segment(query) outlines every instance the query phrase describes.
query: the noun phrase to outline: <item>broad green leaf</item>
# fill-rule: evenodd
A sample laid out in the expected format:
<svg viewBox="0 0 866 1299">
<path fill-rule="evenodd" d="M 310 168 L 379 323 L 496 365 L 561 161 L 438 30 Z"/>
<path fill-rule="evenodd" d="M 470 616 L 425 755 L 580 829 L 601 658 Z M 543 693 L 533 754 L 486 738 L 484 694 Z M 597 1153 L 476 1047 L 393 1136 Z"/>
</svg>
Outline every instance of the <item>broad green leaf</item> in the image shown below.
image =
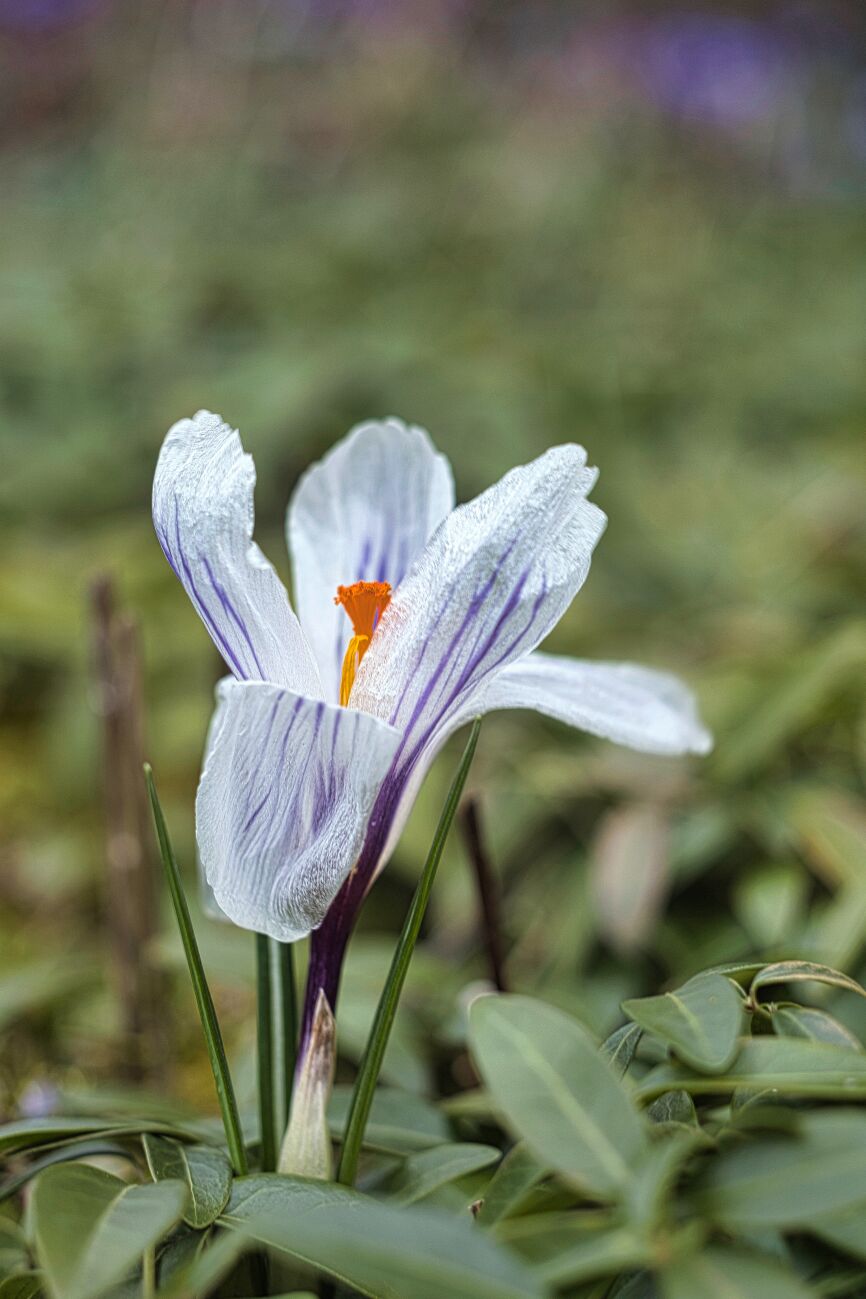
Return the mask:
<svg viewBox="0 0 866 1299">
<path fill-rule="evenodd" d="M 465 1143 L 442 1145 L 409 1156 L 398 1171 L 388 1187 L 388 1197 L 395 1203 L 405 1205 L 415 1203 L 442 1186 L 499 1161 L 501 1152 L 497 1148 L 478 1144 Z"/>
<path fill-rule="evenodd" d="M 662 1299 L 771 1299 L 814 1299 L 814 1292 L 780 1261 L 774 1258 L 748 1253 L 736 1248 L 711 1247 L 699 1253 L 684 1256 L 674 1260 L 662 1269 L 659 1278 Z"/>
<path fill-rule="evenodd" d="M 133 1158 L 130 1147 L 117 1141 L 100 1138 L 89 1140 L 85 1138 L 64 1143 L 55 1148 L 50 1148 L 38 1158 L 34 1159 L 25 1167 L 10 1176 L 0 1184 L 0 1202 L 11 1197 L 46 1168 L 58 1163 L 87 1159 L 97 1155 L 103 1156 L 108 1155 L 127 1159 L 131 1162 Z"/>
<path fill-rule="evenodd" d="M 557 1288 L 605 1276 L 609 1276 L 645 1266 L 651 1260 L 651 1246 L 649 1240 L 640 1232 L 628 1226 L 603 1232 L 594 1233 L 540 1265 L 537 1270 L 545 1281 Z"/>
<path fill-rule="evenodd" d="M 260 1175 L 236 1180 L 232 1199 L 221 1221 L 263 1245 L 283 1251 L 310 1268 L 377 1299 L 535 1299 L 547 1293 L 531 1271 L 513 1255 L 469 1222 L 431 1209 L 394 1207 L 340 1186 L 296 1178 Z"/>
<path fill-rule="evenodd" d="M 490 1226 L 508 1216 L 545 1175 L 547 1170 L 528 1149 L 524 1142 L 517 1142 L 506 1155 L 494 1173 L 484 1193 L 482 1204 L 476 1220 L 483 1226 Z"/>
<path fill-rule="evenodd" d="M 771 1022 L 774 1032 L 781 1037 L 798 1037 L 833 1044 L 857 1051 L 863 1051 L 863 1045 L 849 1029 L 825 1011 L 792 1004 L 777 1007 L 773 1012 Z"/>
<path fill-rule="evenodd" d="M 22 1272 L 6 1278 L 0 1282 L 0 1299 L 39 1299 L 44 1293 L 43 1289 L 44 1281 L 40 1273 L 32 1272 Z"/>
<path fill-rule="evenodd" d="M 365 1146 L 387 1153 L 403 1154 L 409 1151 L 424 1149 L 452 1141 L 452 1135 L 447 1121 L 440 1110 L 416 1095 L 396 1089 L 378 1088 L 375 1094 L 365 1136 Z M 328 1109 L 328 1118 L 332 1137 L 339 1141 L 343 1136 L 352 1088 L 338 1085 L 334 1089 Z"/>
<path fill-rule="evenodd" d="M 698 1204 L 716 1221 L 732 1230 L 746 1230 L 758 1227 L 807 1227 L 818 1216 L 843 1211 L 866 1199 L 866 1111 L 850 1109 L 826 1109 L 801 1116 L 796 1134 L 762 1136 L 723 1151 L 708 1167 L 696 1191 Z"/>
<path fill-rule="evenodd" d="M 159 1299 L 199 1299 L 200 1295 L 207 1294 L 227 1276 L 243 1254 L 250 1248 L 250 1244 L 240 1233 L 226 1231 L 194 1252 L 193 1256 L 178 1260 L 171 1269 L 169 1278 L 165 1278 L 166 1262 L 165 1254 L 161 1257 Z M 204 1241 L 205 1237 L 201 1236 L 199 1241 Z"/>
<path fill-rule="evenodd" d="M 273 1173 L 257 1173 L 234 1179 L 229 1202 L 221 1216 L 221 1221 L 237 1227 L 246 1219 L 259 1218 L 286 1212 L 290 1206 L 293 1213 L 303 1215 L 336 1205 L 353 1204 L 364 1198 L 360 1192 L 328 1182 Z"/>
<path fill-rule="evenodd" d="M 625 1075 L 633 1059 L 643 1033 L 639 1025 L 633 1022 L 628 1022 L 611 1034 L 602 1045 L 600 1050 L 620 1078 Z"/>
<path fill-rule="evenodd" d="M 628 1179 L 630 1165 L 645 1147 L 646 1133 L 619 1079 L 581 1026 L 564 1013 L 544 1003 L 520 996 L 489 995 L 478 998 L 470 1009 L 470 1044 L 482 1077 L 509 1123 L 537 1156 L 587 1190 L 602 1197 L 615 1197 Z"/>
<path fill-rule="evenodd" d="M 818 982 L 846 989 L 866 998 L 866 990 L 858 982 L 847 975 L 828 966 L 805 961 L 785 961 L 766 966 L 756 975 L 751 984 L 750 994 L 754 999 L 758 991 L 768 986 L 798 982 Z"/>
<path fill-rule="evenodd" d="M 666 1063 L 656 1067 L 637 1085 L 636 1096 L 649 1102 L 666 1091 L 682 1089 L 693 1095 L 718 1093 L 740 1088 L 759 1090 L 775 1089 L 786 1094 L 833 1099 L 866 1096 L 866 1053 L 826 1043 L 792 1038 L 763 1037 L 744 1040 L 739 1056 L 724 1075 L 712 1076 L 693 1073 L 682 1066 Z"/>
<path fill-rule="evenodd" d="M 81 1164 L 60 1164 L 44 1171 L 34 1185 L 31 1204 L 31 1221 L 37 1256 L 54 1299 L 96 1299 L 117 1282 L 121 1281 L 139 1261 L 144 1252 L 180 1221 L 187 1202 L 187 1188 L 180 1182 L 163 1182 L 152 1185 L 130 1185 L 94 1167 Z"/>
<path fill-rule="evenodd" d="M 0 1156 L 5 1156 L 17 1151 L 61 1143 L 90 1135 L 109 1138 L 138 1135 L 151 1132 L 194 1140 L 202 1140 L 202 1130 L 193 1126 L 189 1127 L 149 1120 L 129 1121 L 108 1120 L 92 1117 L 60 1117 L 56 1118 L 19 1120 L 0 1127 Z"/>
<path fill-rule="evenodd" d="M 685 1063 L 696 1069 L 710 1073 L 722 1073 L 731 1065 L 737 1054 L 739 1037 L 745 1029 L 746 1017 L 742 995 L 729 979 L 719 974 L 700 974 L 675 991 L 657 996 L 623 1002 L 623 1011 L 645 1031 L 651 1033 L 667 1044 Z"/>
<path fill-rule="evenodd" d="M 214 1222 L 228 1202 L 232 1180 L 232 1168 L 223 1152 L 199 1145 L 185 1145 L 171 1139 L 146 1134 L 141 1138 L 149 1170 L 155 1181 L 178 1180 L 187 1184 L 189 1197 L 183 1220 L 194 1229 L 202 1229 Z"/>
</svg>

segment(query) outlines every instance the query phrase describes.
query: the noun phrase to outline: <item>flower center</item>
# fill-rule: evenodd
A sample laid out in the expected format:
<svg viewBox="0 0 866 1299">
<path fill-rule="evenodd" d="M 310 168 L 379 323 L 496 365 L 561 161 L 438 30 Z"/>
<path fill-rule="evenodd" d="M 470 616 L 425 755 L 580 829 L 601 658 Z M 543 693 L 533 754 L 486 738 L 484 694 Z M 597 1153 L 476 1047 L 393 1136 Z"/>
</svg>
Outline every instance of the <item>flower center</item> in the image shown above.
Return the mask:
<svg viewBox="0 0 866 1299">
<path fill-rule="evenodd" d="M 348 645 L 342 667 L 340 690 L 340 706 L 347 706 L 358 666 L 368 647 L 382 614 L 388 606 L 391 596 L 391 585 L 386 582 L 359 581 L 347 586 L 338 586 L 334 602 L 344 608 L 352 623 L 354 634 Z"/>
</svg>

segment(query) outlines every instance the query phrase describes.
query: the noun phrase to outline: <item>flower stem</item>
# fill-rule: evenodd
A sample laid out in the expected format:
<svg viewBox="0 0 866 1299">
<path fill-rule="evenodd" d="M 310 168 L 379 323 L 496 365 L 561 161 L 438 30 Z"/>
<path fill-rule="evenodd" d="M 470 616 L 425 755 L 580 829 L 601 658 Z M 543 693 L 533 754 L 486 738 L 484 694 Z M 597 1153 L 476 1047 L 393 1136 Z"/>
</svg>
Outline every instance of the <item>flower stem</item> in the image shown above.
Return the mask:
<svg viewBox="0 0 866 1299">
<path fill-rule="evenodd" d="M 411 958 L 418 936 L 446 839 L 455 815 L 477 744 L 482 719 L 476 717 L 461 761 L 451 785 L 416 891 L 406 917 L 379 1002 L 354 1088 L 347 1118 L 337 1181 L 346 1185 L 354 1184 L 364 1135 L 384 1054 Z"/>
<path fill-rule="evenodd" d="M 218 1020 L 194 932 L 178 866 L 156 790 L 150 765 L 145 763 L 144 771 L 162 860 L 180 934 L 213 1073 L 231 1163 L 237 1176 L 247 1174 L 248 1166 L 234 1090 Z"/>
<path fill-rule="evenodd" d="M 255 933 L 257 981 L 257 1037 L 258 1083 L 261 1153 L 261 1171 L 272 1172 L 276 1166 L 276 1138 L 274 1116 L 274 1097 L 273 1074 L 274 1061 L 273 1044 L 273 1015 L 269 940 L 265 934 Z"/>
</svg>

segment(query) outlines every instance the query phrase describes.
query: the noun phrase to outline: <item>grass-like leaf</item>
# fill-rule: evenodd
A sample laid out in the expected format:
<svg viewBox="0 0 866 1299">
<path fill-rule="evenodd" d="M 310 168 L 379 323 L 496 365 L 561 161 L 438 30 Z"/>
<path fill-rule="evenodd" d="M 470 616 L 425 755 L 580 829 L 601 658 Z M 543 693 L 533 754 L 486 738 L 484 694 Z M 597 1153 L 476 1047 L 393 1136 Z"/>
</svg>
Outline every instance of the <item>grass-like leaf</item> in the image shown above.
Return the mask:
<svg viewBox="0 0 866 1299">
<path fill-rule="evenodd" d="M 150 764 L 146 764 L 144 770 L 162 860 L 180 934 L 212 1069 L 230 1157 L 234 1172 L 239 1175 L 246 1173 L 248 1167 L 235 1094 L 220 1028 L 191 920 L 178 867 L 157 793 Z"/>
<path fill-rule="evenodd" d="M 283 1132 L 288 1124 L 296 1061 L 298 1029 L 297 995 L 295 975 L 293 945 L 272 941 L 271 946 L 272 962 L 272 988 L 275 995 L 274 1014 L 274 1075 L 278 1084 L 276 1088 L 278 1132 Z"/>
<path fill-rule="evenodd" d="M 258 1086 L 261 1150 L 261 1167 L 263 1171 L 273 1171 L 276 1167 L 276 1137 L 274 1103 L 274 1077 L 272 977 L 269 940 L 265 934 L 257 933 L 255 937 L 257 981 L 257 1042 Z"/>
<path fill-rule="evenodd" d="M 341 1183 L 351 1186 L 354 1182 L 363 1139 L 385 1050 L 408 969 L 418 936 L 446 839 L 455 815 L 476 748 L 481 722 L 479 718 L 474 721 L 467 744 L 447 797 L 420 880 L 406 918 L 376 1012 L 350 1104 L 337 1179 Z"/>
</svg>

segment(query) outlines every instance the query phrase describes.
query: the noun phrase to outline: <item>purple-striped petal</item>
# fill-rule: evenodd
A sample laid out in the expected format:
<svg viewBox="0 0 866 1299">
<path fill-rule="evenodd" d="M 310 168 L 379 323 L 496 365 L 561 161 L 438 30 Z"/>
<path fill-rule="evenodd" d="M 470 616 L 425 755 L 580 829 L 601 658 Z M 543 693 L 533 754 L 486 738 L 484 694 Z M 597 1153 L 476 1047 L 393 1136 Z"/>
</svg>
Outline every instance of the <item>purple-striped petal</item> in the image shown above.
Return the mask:
<svg viewBox="0 0 866 1299">
<path fill-rule="evenodd" d="M 694 696 L 680 680 L 670 674 L 628 663 L 590 662 L 537 652 L 510 666 L 493 678 L 485 691 L 465 709 L 464 718 L 498 709 L 533 709 L 586 732 L 641 751 L 663 755 L 705 754 L 712 748 L 712 738 L 701 722 Z"/>
<path fill-rule="evenodd" d="M 553 448 L 531 464 L 510 471 L 498 484 L 447 517 L 395 594 L 359 668 L 349 704 L 381 718 L 405 733 L 396 761 L 410 769 L 437 734 L 481 690 L 490 677 L 533 649 L 559 620 L 588 574 L 592 551 L 606 524 L 605 515 L 585 498 L 597 478 L 596 471 L 586 467 L 586 452 L 575 444 Z"/>
<path fill-rule="evenodd" d="M 269 681 L 317 698 L 322 694 L 317 668 L 284 588 L 274 570 L 253 540 L 255 471 L 251 457 L 244 454 L 239 435 L 214 414 L 200 410 L 193 419 L 177 422 L 167 434 L 160 454 L 153 486 L 153 519 L 159 542 L 233 675 L 240 680 Z"/>
<path fill-rule="evenodd" d="M 453 480 L 447 459 L 436 451 L 426 431 L 395 419 L 361 424 L 304 475 L 293 496 L 287 518 L 288 545 L 293 558 L 295 597 L 302 627 L 315 653 L 328 699 L 339 700 L 340 671 L 352 627 L 343 609 L 333 605 L 336 588 L 359 580 L 386 581 L 396 588 L 454 502 Z"/>
<path fill-rule="evenodd" d="M 364 847 L 362 866 L 367 872 L 367 886 L 382 869 L 393 852 L 430 765 L 451 735 L 476 717 L 502 709 L 532 709 L 591 734 L 640 751 L 661 755 L 706 754 L 712 747 L 712 737 L 701 722 L 694 695 L 676 676 L 629 663 L 590 662 L 534 652 L 493 675 L 490 681 L 441 722 L 410 769 L 398 759 L 385 781 L 371 819 L 371 830 Z"/>
<path fill-rule="evenodd" d="M 197 840 L 201 861 L 218 906 L 236 924 L 287 941 L 299 940 L 319 924 L 360 853 L 372 809 L 399 742 L 399 734 L 375 718 L 300 695 L 273 685 L 228 679 L 220 685 L 219 722 L 214 728 L 196 803 Z"/>
</svg>

